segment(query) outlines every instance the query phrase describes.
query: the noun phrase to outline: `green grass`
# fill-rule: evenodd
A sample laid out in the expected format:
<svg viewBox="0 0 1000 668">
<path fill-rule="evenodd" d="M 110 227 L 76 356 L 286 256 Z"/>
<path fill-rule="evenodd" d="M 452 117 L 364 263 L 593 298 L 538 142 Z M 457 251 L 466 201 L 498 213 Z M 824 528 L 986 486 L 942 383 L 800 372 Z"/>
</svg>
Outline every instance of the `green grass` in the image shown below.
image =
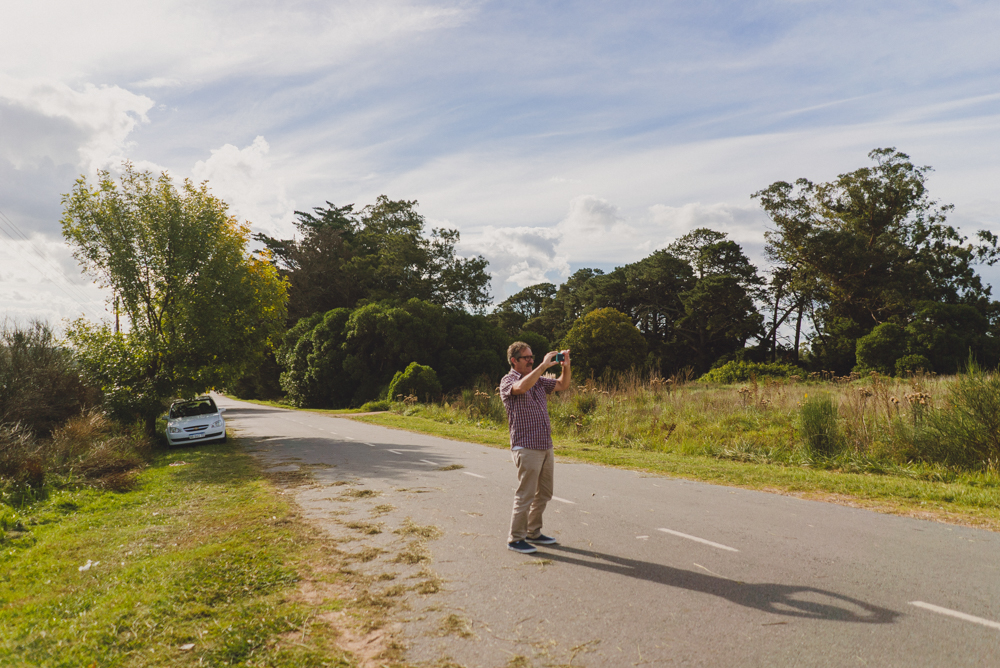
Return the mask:
<svg viewBox="0 0 1000 668">
<path fill-rule="evenodd" d="M 91 488 L 57 491 L 44 501 L 17 510 L 16 520 L 0 532 L 0 666 L 354 666 L 353 659 L 334 645 L 330 626 L 314 622 L 319 605 L 339 605 L 339 601 L 306 602 L 296 593 L 302 580 L 319 577 L 312 566 L 328 559 L 323 543 L 299 522 L 288 502 L 262 477 L 253 459 L 234 443 L 162 452 L 140 476 L 138 488 L 118 494 Z"/>
<path fill-rule="evenodd" d="M 264 406 L 294 410 L 299 410 L 327 414 L 353 414 L 367 412 L 362 408 L 334 409 L 325 409 L 299 408 L 288 403 L 281 401 L 246 399 L 242 399 L 233 395 L 223 393 L 224 396 L 233 400 Z"/>
<path fill-rule="evenodd" d="M 819 469 L 809 466 L 740 461 L 739 453 L 732 444 L 739 438 L 732 430 L 766 440 L 770 432 L 772 438 L 790 438 L 791 424 L 762 424 L 751 417 L 706 418 L 702 413 L 701 419 L 674 429 L 669 440 L 677 442 L 673 450 L 630 447 L 626 441 L 597 443 L 589 436 L 578 438 L 561 435 L 554 437 L 555 451 L 558 456 L 609 466 L 644 471 L 711 483 L 790 494 L 803 497 L 860 506 L 883 512 L 909 515 L 1000 530 L 1000 481 L 995 475 L 970 473 L 953 475 L 946 481 L 919 479 L 919 473 L 901 469 L 892 474 Z M 440 408 L 420 408 L 412 415 L 393 413 L 355 417 L 360 421 L 507 449 L 509 445 L 506 427 L 465 420 Z M 728 458 L 719 456 L 726 447 L 734 448 Z M 758 455 L 760 447 L 747 449 L 751 455 Z M 730 445 L 720 445 L 722 438 L 729 438 Z"/>
</svg>

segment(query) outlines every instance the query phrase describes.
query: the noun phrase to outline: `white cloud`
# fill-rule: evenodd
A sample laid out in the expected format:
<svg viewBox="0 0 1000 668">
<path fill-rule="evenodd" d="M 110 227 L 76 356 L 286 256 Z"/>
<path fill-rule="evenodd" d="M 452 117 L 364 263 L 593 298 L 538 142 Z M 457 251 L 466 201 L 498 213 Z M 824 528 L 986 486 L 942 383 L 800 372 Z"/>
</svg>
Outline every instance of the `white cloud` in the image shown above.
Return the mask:
<svg viewBox="0 0 1000 668">
<path fill-rule="evenodd" d="M 731 240 L 738 242 L 760 242 L 767 219 L 759 207 L 751 205 L 742 206 L 725 203 L 703 204 L 696 201 L 679 207 L 675 207 L 658 204 L 648 207 L 652 223 L 657 229 L 658 247 L 664 247 L 671 241 L 697 228 L 709 228 L 727 234 Z"/>
<path fill-rule="evenodd" d="M 257 136 L 250 145 L 242 149 L 230 144 L 211 150 L 211 156 L 206 160 L 197 162 L 191 172 L 197 182 L 207 180 L 213 193 L 222 198 L 230 205 L 230 211 L 240 219 L 250 221 L 257 230 L 281 238 L 289 238 L 292 234 L 295 203 L 287 197 L 283 180 L 279 171 L 273 167 L 269 158 L 270 146 L 263 136 Z"/>
<path fill-rule="evenodd" d="M 127 145 L 127 136 L 141 123 L 148 122 L 147 113 L 155 103 L 150 98 L 132 93 L 117 86 L 95 86 L 88 83 L 77 90 L 59 81 L 32 79 L 18 79 L 0 74 L 0 110 L 5 128 L 17 128 L 16 132 L 5 131 L 0 134 L 0 157 L 20 169 L 37 166 L 41 162 L 50 161 L 56 164 L 71 163 L 90 172 L 122 160 Z"/>
<path fill-rule="evenodd" d="M 507 295 L 507 284 L 513 284 L 520 288 L 543 282 L 557 281 L 569 275 L 568 259 L 557 250 L 562 236 L 557 229 L 542 227 L 487 227 L 478 237 L 467 242 L 463 246 L 483 255 L 490 262 L 489 269 L 492 276 L 492 291 L 495 301 L 502 301 Z"/>
<path fill-rule="evenodd" d="M 56 326 L 64 319 L 74 319 L 82 315 L 93 321 L 112 318 L 106 303 L 107 293 L 82 274 L 67 244 L 35 235 L 28 240 L 13 241 L 6 235 L 0 235 L 0 321 L 8 319 L 24 323 L 36 318 Z"/>
<path fill-rule="evenodd" d="M 364 2 L 314 2 L 274 3 L 257 0 L 223 0 L 207 3 L 190 0 L 165 0 L 154 3 L 107 0 L 97 10 L 92 3 L 73 3 L 40 0 L 7 4 L 0 30 L 0 60 L 8 71 L 21 75 L 91 80 L 95 71 L 122 73 L 155 72 L 128 78 L 152 85 L 176 80 L 195 85 L 240 74 L 279 76 L 340 64 L 350 55 L 375 44 L 391 44 L 406 35 L 460 24 L 470 12 L 463 2 L 437 3 L 401 0 L 368 0 Z M 44 41 L 39 30 L 26 30 L 24 26 L 44 26 Z"/>
</svg>

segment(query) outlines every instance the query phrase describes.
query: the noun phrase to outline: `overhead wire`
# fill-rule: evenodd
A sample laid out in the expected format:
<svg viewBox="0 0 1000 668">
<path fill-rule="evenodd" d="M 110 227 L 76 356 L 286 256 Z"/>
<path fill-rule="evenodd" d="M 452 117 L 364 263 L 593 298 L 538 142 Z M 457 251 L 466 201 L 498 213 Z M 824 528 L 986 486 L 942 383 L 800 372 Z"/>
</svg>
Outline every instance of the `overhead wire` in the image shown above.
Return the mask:
<svg viewBox="0 0 1000 668">
<path fill-rule="evenodd" d="M 63 285 L 26 257 L 21 256 L 22 260 L 50 282 L 66 296 L 80 307 L 84 313 L 94 317 L 94 311 L 89 304 L 91 300 L 81 291 L 68 281 L 62 269 L 48 258 L 34 240 L 29 237 L 0 209 L 0 228 L 9 239 L 13 249 L 17 251 L 16 244 L 23 242 L 27 244 L 41 260 L 53 270 L 57 278 L 62 280 Z M 103 318 L 103 314 L 99 314 L 96 319 L 99 321 Z"/>
</svg>

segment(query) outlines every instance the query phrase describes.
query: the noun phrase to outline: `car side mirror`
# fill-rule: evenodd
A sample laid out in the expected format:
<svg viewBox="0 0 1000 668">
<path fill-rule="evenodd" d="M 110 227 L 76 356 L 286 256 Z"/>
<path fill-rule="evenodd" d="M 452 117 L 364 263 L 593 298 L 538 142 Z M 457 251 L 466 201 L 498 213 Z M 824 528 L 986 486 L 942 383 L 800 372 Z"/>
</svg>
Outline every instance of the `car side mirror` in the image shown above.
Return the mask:
<svg viewBox="0 0 1000 668">
<path fill-rule="evenodd" d="M 219 408 L 218 411 L 220 414 L 225 412 L 226 410 L 226 408 Z"/>
</svg>

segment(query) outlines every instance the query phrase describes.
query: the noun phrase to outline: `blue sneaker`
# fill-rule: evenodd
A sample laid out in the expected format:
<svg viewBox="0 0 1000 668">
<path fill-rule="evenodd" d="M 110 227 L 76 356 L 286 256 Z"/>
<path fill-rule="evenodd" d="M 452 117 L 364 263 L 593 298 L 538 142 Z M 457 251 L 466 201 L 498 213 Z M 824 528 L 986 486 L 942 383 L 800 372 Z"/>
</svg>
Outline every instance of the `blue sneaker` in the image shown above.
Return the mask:
<svg viewBox="0 0 1000 668">
<path fill-rule="evenodd" d="M 551 537 L 540 534 L 534 538 L 528 537 L 526 540 L 527 542 L 536 544 L 545 545 L 549 545 L 556 544 L 557 540 Z"/>
<path fill-rule="evenodd" d="M 531 545 L 524 540 L 517 541 L 508 543 L 508 549 L 517 552 L 524 554 L 529 554 L 537 552 L 536 548 Z"/>
</svg>

